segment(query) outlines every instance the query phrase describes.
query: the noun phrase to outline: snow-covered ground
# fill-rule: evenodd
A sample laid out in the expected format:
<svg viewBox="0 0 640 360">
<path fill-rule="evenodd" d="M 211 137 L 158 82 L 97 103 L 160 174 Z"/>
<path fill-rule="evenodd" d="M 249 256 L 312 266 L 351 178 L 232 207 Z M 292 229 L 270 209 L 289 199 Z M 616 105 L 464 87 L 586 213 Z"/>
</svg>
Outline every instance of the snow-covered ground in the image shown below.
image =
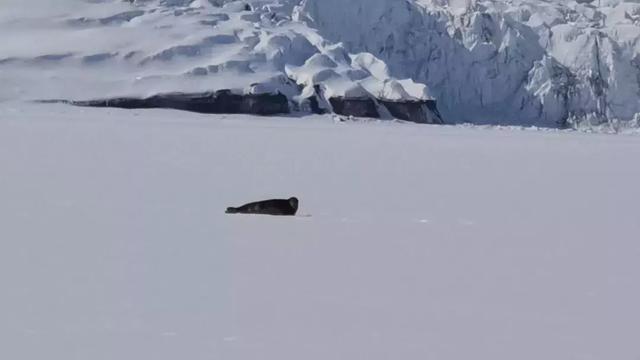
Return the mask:
<svg viewBox="0 0 640 360">
<path fill-rule="evenodd" d="M 640 5 L 639 1 L 476 0 L 1 0 L 0 13 L 0 360 L 219 360 L 433 359 L 438 360 L 640 360 L 640 180 L 638 123 L 640 119 Z M 245 95 L 283 93 L 293 116 L 267 118 L 232 115 L 201 115 L 165 110 L 96 109 L 27 102 L 39 99 L 84 100 L 124 96 L 143 97 L 169 92 L 204 92 L 226 89 Z M 304 116 L 312 111 L 312 97 L 323 110 L 335 110 L 330 98 L 377 99 L 381 118 L 391 119 L 382 102 L 437 102 L 445 122 L 556 127 L 592 125 L 628 132 L 621 136 L 509 127 L 429 126 L 374 120 L 334 121 L 332 116 Z M 300 216 L 289 218 L 224 215 L 225 208 L 261 199 L 294 196 L 301 200 Z"/>
<path fill-rule="evenodd" d="M 244 116 L 206 116 L 173 111 L 132 111 L 4 102 L 0 106 L 0 359 L 22 360 L 259 359 L 271 360 L 386 359 L 489 360 L 615 359 L 636 360 L 640 357 L 640 254 L 638 201 L 640 197 L 640 142 L 636 136 L 594 135 L 568 132 L 423 126 L 385 122 L 333 123 L 329 117 L 259 118 Z M 299 196 L 302 216 L 287 218 L 224 215 L 225 207 L 261 198 Z"/>
</svg>

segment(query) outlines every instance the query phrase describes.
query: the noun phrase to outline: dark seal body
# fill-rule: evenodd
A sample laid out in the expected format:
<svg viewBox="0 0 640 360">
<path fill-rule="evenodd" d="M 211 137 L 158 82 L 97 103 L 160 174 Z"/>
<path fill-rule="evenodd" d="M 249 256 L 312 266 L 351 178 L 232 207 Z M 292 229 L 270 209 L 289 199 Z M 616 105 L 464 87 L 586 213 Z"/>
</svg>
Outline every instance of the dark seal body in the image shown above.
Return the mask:
<svg viewBox="0 0 640 360">
<path fill-rule="evenodd" d="M 238 207 L 228 207 L 226 211 L 227 214 L 257 214 L 266 215 L 287 216 L 291 216 L 295 215 L 298 209 L 298 199 L 294 197 L 287 199 L 273 199 L 249 203 Z"/>
</svg>

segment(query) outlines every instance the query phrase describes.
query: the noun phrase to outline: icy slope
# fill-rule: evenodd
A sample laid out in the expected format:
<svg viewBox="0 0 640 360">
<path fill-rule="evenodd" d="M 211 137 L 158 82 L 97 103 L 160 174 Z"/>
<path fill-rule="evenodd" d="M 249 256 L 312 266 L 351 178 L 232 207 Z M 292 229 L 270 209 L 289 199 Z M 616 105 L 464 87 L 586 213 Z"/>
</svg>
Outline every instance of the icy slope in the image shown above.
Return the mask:
<svg viewBox="0 0 640 360">
<path fill-rule="evenodd" d="M 356 113 L 358 104 L 343 104 L 344 101 L 359 101 L 378 117 L 390 118 L 399 101 L 413 108 L 400 110 L 415 111 L 416 120 L 426 122 L 441 122 L 427 88 L 408 79 L 398 80 L 379 68 L 380 61 L 369 54 L 349 54 L 341 45 L 326 41 L 303 23 L 291 21 L 292 4 L 279 4 L 275 1 L 217 1 L 195 0 L 173 1 L 99 1 L 63 0 L 58 7 L 34 4 L 38 11 L 32 12 L 24 3 L 11 0 L 0 14 L 0 43 L 0 81 L 5 85 L 0 90 L 0 99 L 45 99 L 86 100 L 131 97 L 140 98 L 167 93 L 198 93 L 228 90 L 235 94 L 284 94 L 290 102 L 292 111 L 335 111 L 338 106 Z"/>
<path fill-rule="evenodd" d="M 303 0 L 296 18 L 318 28 L 320 33 L 330 39 L 343 41 L 350 51 L 367 51 L 385 61 L 393 76 L 408 77 L 428 85 L 446 120 L 456 122 L 527 124 L 554 126 L 589 124 L 620 120 L 634 120 L 640 109 L 640 67 L 638 57 L 640 3 L 636 1 L 562 1 L 512 0 L 508 1 L 442 0 L 376 0 L 343 2 L 339 0 Z"/>
<path fill-rule="evenodd" d="M 640 252 L 638 210 L 640 167 L 631 165 L 640 157 L 639 138 L 574 133 L 405 125 L 387 122 L 334 124 L 326 117 L 300 119 L 202 115 L 171 111 L 130 111 L 59 106 L 0 106 L 0 358 L 15 360 L 213 360 L 439 359 L 444 360 L 638 359 L 640 326 Z M 225 207 L 260 198 L 293 195 L 301 198 L 301 213 L 313 216 L 288 219 L 224 215 Z"/>
</svg>

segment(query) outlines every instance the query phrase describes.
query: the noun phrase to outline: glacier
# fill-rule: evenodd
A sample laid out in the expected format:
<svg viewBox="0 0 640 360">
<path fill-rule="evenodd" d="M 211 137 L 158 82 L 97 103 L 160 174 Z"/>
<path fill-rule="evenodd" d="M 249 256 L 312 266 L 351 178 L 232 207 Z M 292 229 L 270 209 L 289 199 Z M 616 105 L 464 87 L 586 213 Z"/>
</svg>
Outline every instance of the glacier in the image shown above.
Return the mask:
<svg viewBox="0 0 640 360">
<path fill-rule="evenodd" d="M 28 9 L 18 0 L 7 0 L 0 15 L 0 82 L 0 100 L 59 99 L 81 101 L 128 97 L 143 98 L 176 93 L 205 94 L 222 90 L 241 95 L 284 94 L 293 113 L 345 111 L 345 115 L 399 118 L 430 123 L 461 123 L 552 127 L 637 127 L 640 120 L 640 58 L 637 47 L 640 36 L 640 2 L 616 0 L 593 1 L 475 0 L 237 0 L 64 0 L 53 5 L 37 0 Z"/>
<path fill-rule="evenodd" d="M 342 41 L 350 51 L 366 51 L 386 62 L 392 76 L 409 77 L 428 86 L 445 118 L 451 122 L 553 126 L 580 126 L 625 121 L 637 124 L 640 103 L 638 99 L 640 71 L 638 52 L 640 3 L 636 1 L 546 1 L 514 0 L 510 1 L 378 0 L 343 2 L 339 0 L 305 0 L 295 16 L 310 24 L 327 38 Z"/>
</svg>

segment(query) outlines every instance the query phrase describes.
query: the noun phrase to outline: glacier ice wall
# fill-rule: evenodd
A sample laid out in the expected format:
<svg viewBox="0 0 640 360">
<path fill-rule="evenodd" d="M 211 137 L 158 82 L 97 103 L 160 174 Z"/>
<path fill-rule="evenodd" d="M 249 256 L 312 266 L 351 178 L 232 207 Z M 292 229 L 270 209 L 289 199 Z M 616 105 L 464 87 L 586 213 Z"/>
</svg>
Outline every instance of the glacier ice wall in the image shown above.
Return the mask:
<svg viewBox="0 0 640 360">
<path fill-rule="evenodd" d="M 346 2 L 339 0 L 303 0 L 295 11 L 295 19 L 308 23 L 327 39 L 343 42 L 349 51 L 366 51 L 386 62 L 392 76 L 409 77 L 428 86 L 446 120 L 452 122 L 490 123 L 550 126 L 578 126 L 620 121 L 637 121 L 636 115 L 640 110 L 639 94 L 640 62 L 638 47 L 640 36 L 640 3 L 636 1 L 606 0 L 600 1 L 560 1 L 512 0 L 497 1 L 443 0 L 358 0 Z"/>
<path fill-rule="evenodd" d="M 370 96 L 388 101 L 436 101 L 444 122 L 572 127 L 639 123 L 640 117 L 640 1 L 636 0 L 348 0 L 61 0 L 53 7 L 47 0 L 35 0 L 29 7 L 19 0 L 6 0 L 0 13 L 0 99 L 150 95 L 171 91 L 204 91 L 230 88 L 249 93 L 282 92 L 306 112 L 305 99 L 319 95 L 360 98 Z M 331 107 L 330 101 L 320 101 L 319 106 Z"/>
</svg>

